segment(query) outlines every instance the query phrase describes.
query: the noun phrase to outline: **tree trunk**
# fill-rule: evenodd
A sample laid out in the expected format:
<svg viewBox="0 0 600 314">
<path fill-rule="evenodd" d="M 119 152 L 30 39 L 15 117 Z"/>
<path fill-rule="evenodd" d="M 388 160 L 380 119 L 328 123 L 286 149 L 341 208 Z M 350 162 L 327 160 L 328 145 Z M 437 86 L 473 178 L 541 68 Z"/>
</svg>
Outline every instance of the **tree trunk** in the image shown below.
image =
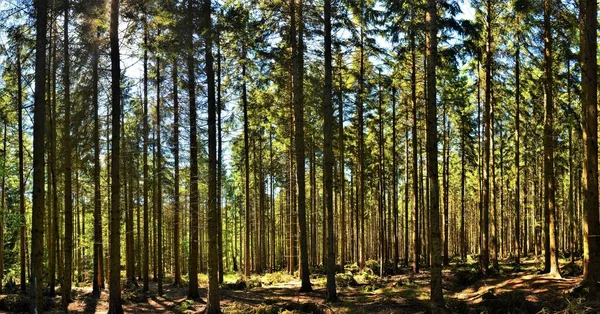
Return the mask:
<svg viewBox="0 0 600 314">
<path fill-rule="evenodd" d="M 295 137 L 297 200 L 297 218 L 300 231 L 300 274 L 302 282 L 300 292 L 307 292 L 312 291 L 310 280 L 310 274 L 308 265 L 307 236 L 305 196 L 305 163 L 304 140 L 304 99 L 303 95 L 304 89 L 303 85 L 304 67 L 304 47 L 303 34 L 304 30 L 303 13 L 303 0 L 298 0 L 297 9 L 298 16 L 297 25 L 297 44 L 294 40 L 294 45 L 296 48 L 296 58 L 294 64 L 294 75 L 293 84 L 294 90 L 293 94 L 294 104 Z"/>
<path fill-rule="evenodd" d="M 110 258 L 109 313 L 114 314 L 123 313 L 121 302 L 120 267 L 120 169 L 120 133 L 121 99 L 120 76 L 121 76 L 118 33 L 119 9 L 119 0 L 111 0 L 110 37 L 111 78 L 112 104 L 112 144 L 111 167 L 111 180 L 112 178 L 111 193 L 110 228 Z"/>
<path fill-rule="evenodd" d="M 207 79 L 208 119 L 208 157 L 209 161 L 208 186 L 208 205 L 207 220 L 208 242 L 208 292 L 206 313 L 211 314 L 220 313 L 219 276 L 218 273 L 219 269 L 218 238 L 220 219 L 217 204 L 217 175 L 216 110 L 215 87 L 215 78 L 213 66 L 212 41 L 213 32 L 211 18 L 211 0 L 205 0 L 203 9 L 204 17 L 205 64 L 205 71 Z"/>
<path fill-rule="evenodd" d="M 412 179 L 413 189 L 412 193 L 413 211 L 413 225 L 414 233 L 413 256 L 413 271 L 415 274 L 419 273 L 420 249 L 421 244 L 419 230 L 419 187 L 418 164 L 417 123 L 417 105 L 416 82 L 416 47 L 414 29 L 410 35 L 411 63 L 411 88 L 412 110 L 412 128 L 411 132 L 412 146 Z M 411 14 L 411 19 L 414 19 L 414 10 Z"/>
<path fill-rule="evenodd" d="M 189 267 L 189 283 L 188 298 L 193 299 L 199 298 L 198 283 L 198 213 L 199 209 L 198 176 L 198 153 L 197 122 L 195 80 L 195 72 L 194 47 L 193 37 L 194 33 L 193 27 L 190 27 L 188 35 L 189 46 L 187 53 L 188 83 L 190 126 L 190 244 Z M 194 9 L 193 4 L 195 0 L 188 0 L 188 21 L 189 25 L 193 25 Z"/>
<path fill-rule="evenodd" d="M 554 160 L 554 144 L 553 109 L 554 103 L 553 96 L 552 51 L 551 9 L 552 5 L 549 0 L 544 0 L 544 75 L 545 91 L 546 95 L 545 100 L 544 141 L 544 204 L 546 236 L 545 247 L 545 267 L 547 272 L 556 277 L 560 277 L 558 260 L 556 226 L 555 189 Z"/>
<path fill-rule="evenodd" d="M 104 288 L 104 277 L 102 264 L 103 256 L 102 219 L 101 205 L 102 199 L 101 192 L 100 142 L 99 102 L 98 104 L 99 92 L 99 53 L 98 49 L 99 43 L 98 32 L 98 27 L 94 26 L 94 39 L 92 45 L 92 85 L 93 83 L 92 99 L 94 114 L 94 129 L 93 133 L 94 141 L 94 210 L 93 214 L 94 218 L 94 248 L 93 265 L 94 269 L 93 288 L 93 294 L 96 298 L 100 296 L 100 289 Z"/>
<path fill-rule="evenodd" d="M 250 181 L 249 158 L 249 143 L 248 108 L 246 80 L 246 67 L 245 63 L 242 63 L 242 97 L 244 121 L 244 154 L 245 188 L 245 227 L 244 256 L 244 274 L 246 278 L 250 278 L 250 205 Z M 244 49 L 243 54 L 245 59 L 246 52 Z"/>
<path fill-rule="evenodd" d="M 489 246 L 490 242 L 489 229 L 489 217 L 491 198 L 490 168 L 492 148 L 491 133 L 492 126 L 491 121 L 491 100 L 492 78 L 492 59 L 491 6 L 491 0 L 487 0 L 486 3 L 487 10 L 486 14 L 487 26 L 486 36 L 485 59 L 485 100 L 483 117 L 484 129 L 483 162 L 483 190 L 482 229 L 481 252 L 481 262 L 482 270 L 485 274 L 488 270 L 489 264 Z"/>
<path fill-rule="evenodd" d="M 584 266 L 584 284 L 588 286 L 592 295 L 598 291 L 597 284 L 600 278 L 600 228 L 598 202 L 598 159 L 597 116 L 597 12 L 597 2 L 592 0 L 581 1 L 581 22 L 582 27 L 581 34 L 582 42 L 581 46 L 582 56 L 582 96 L 584 130 L 583 134 L 584 150 L 583 178 L 584 200 L 583 212 L 585 217 L 583 226 Z"/>
<path fill-rule="evenodd" d="M 173 89 L 173 117 L 174 121 L 173 130 L 173 144 L 174 166 L 174 183 L 173 222 L 173 241 L 174 245 L 173 249 L 174 253 L 174 279 L 173 286 L 181 286 L 180 255 L 180 193 L 179 189 L 180 185 L 179 150 L 179 116 L 178 81 L 178 60 L 176 57 L 173 61 L 172 77 Z"/>
<path fill-rule="evenodd" d="M 144 27 L 144 33 L 143 38 L 144 44 L 143 51 L 143 87 L 144 91 L 143 106 L 143 172 L 143 207 L 144 225 L 143 229 L 144 237 L 144 246 L 143 253 L 144 257 L 143 270 L 143 292 L 149 292 L 149 268 L 150 263 L 149 244 L 149 210 L 148 205 L 150 201 L 149 196 L 149 183 L 148 147 L 149 141 L 148 137 L 149 133 L 149 127 L 148 118 L 149 114 L 148 107 L 148 33 L 149 33 L 147 20 L 147 16 L 145 14 L 143 23 Z"/>
<path fill-rule="evenodd" d="M 331 14 L 331 0 L 325 0 L 324 7 L 324 30 L 325 34 L 324 39 L 325 75 L 323 102 L 324 121 L 323 125 L 324 131 L 324 164 L 323 181 L 325 188 L 325 205 L 327 209 L 327 228 L 328 232 L 327 245 L 328 260 L 327 269 L 327 302 L 335 302 L 337 299 L 335 280 L 335 262 L 333 216 L 333 169 L 334 159 L 332 146 L 333 136 L 333 126 L 334 120 L 332 98 L 332 54 L 331 43 L 332 39 Z"/>
<path fill-rule="evenodd" d="M 429 193 L 429 209 L 431 232 L 430 230 L 431 240 L 431 300 L 437 308 L 444 308 L 444 301 L 442 291 L 442 276 L 441 272 L 442 268 L 441 253 L 441 236 L 439 218 L 439 190 L 437 144 L 438 146 L 437 131 L 436 70 L 437 62 L 437 11 L 436 0 L 427 0 L 428 7 L 425 20 L 428 27 L 428 32 L 426 37 L 427 79 L 427 135 L 426 139 L 427 149 L 427 166 L 428 181 L 430 186 Z"/>
<path fill-rule="evenodd" d="M 515 181 L 515 252 L 515 262 L 518 266 L 520 263 L 520 231 L 521 233 L 520 224 L 520 198 L 521 200 L 520 191 L 520 32 L 517 36 L 515 63 L 516 62 L 515 70 L 516 92 L 515 130 L 515 172 L 516 176 Z"/>
<path fill-rule="evenodd" d="M 157 135 L 156 144 L 156 150 L 157 154 L 156 159 L 156 168 L 157 172 L 155 175 L 157 183 L 156 205 L 157 211 L 157 243 L 156 247 L 157 263 L 156 267 L 158 276 L 157 281 L 158 291 L 158 295 L 163 295 L 163 247 L 162 206 L 163 208 L 162 199 L 162 179 L 163 175 L 162 158 L 161 124 L 161 90 L 160 86 L 161 82 L 160 63 L 160 58 L 157 53 L 156 68 L 156 137 Z M 160 36 L 160 29 L 158 32 L 158 36 Z"/>
<path fill-rule="evenodd" d="M 72 180 L 72 161 L 70 120 L 71 116 L 70 87 L 70 66 L 68 29 L 69 13 L 69 0 L 64 1 L 65 6 L 63 32 L 63 47 L 64 59 L 63 77 L 64 99 L 65 112 L 63 130 L 63 152 L 65 157 L 64 162 L 64 216 L 65 220 L 64 229 L 65 234 L 64 251 L 64 271 L 61 285 L 62 295 L 62 304 L 65 311 L 71 301 L 71 288 L 73 268 L 72 262 L 73 250 L 73 203 Z"/>
<path fill-rule="evenodd" d="M 44 156 L 45 106 L 46 53 L 47 11 L 47 1 L 35 0 L 34 4 L 36 8 L 36 37 L 35 70 L 34 112 L 33 123 L 33 177 L 32 208 L 31 265 L 32 269 L 31 276 L 31 307 L 33 312 L 42 311 L 39 307 L 42 301 L 43 258 L 44 214 L 44 186 L 45 168 Z M 20 159 L 22 167 L 22 128 L 20 128 Z M 21 201 L 22 218 L 24 218 L 24 197 Z M 25 187 L 21 184 L 21 197 Z M 19 102 L 21 102 L 21 94 L 19 90 Z M 21 231 L 24 239 L 24 226 Z M 23 286 L 25 282 L 22 269 Z M 20 113 L 22 105 L 18 107 Z M 26 245 L 24 240 L 21 245 Z M 18 81 L 21 82 L 20 75 Z M 18 70 L 20 74 L 20 65 Z"/>
</svg>

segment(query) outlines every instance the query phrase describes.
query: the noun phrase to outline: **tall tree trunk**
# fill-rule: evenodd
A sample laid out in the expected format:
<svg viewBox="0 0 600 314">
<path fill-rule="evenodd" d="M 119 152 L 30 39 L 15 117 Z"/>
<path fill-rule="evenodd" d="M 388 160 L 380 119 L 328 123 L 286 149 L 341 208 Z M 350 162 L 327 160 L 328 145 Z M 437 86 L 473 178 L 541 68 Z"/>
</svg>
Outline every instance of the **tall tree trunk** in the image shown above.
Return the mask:
<svg viewBox="0 0 600 314">
<path fill-rule="evenodd" d="M 486 23 L 487 21 L 485 56 L 485 98 L 483 118 L 484 127 L 483 164 L 483 191 L 482 228 L 481 251 L 481 265 L 484 273 L 488 271 L 489 263 L 489 246 L 490 242 L 489 229 L 489 217 L 491 198 L 490 168 L 492 148 L 491 131 L 492 127 L 491 120 L 491 100 L 492 78 L 492 59 L 491 6 L 491 0 L 487 0 L 486 3 Z"/>
<path fill-rule="evenodd" d="M 157 223 L 156 227 L 157 237 L 157 247 L 156 251 L 157 259 L 157 263 L 156 267 L 158 276 L 157 281 L 158 291 L 158 295 L 163 295 L 163 258 L 162 207 L 163 207 L 162 200 L 162 179 L 163 175 L 162 158 L 161 126 L 161 88 L 160 57 L 157 53 L 156 66 L 156 146 L 156 150 L 157 154 L 156 159 L 156 168 L 157 172 L 155 175 L 157 183 L 156 205 L 157 211 Z M 160 29 L 158 32 L 158 36 L 160 36 Z"/>
<path fill-rule="evenodd" d="M 365 15 L 364 10 L 364 0 L 361 0 L 360 5 L 361 22 L 360 29 L 360 42 L 359 44 L 360 56 L 359 89 L 357 97 L 358 135 L 358 178 L 359 182 L 358 187 L 358 215 L 360 224 L 357 229 L 360 233 L 359 246 L 359 266 L 361 270 L 365 264 L 365 250 L 364 207 L 365 189 L 364 170 L 365 166 L 364 157 L 364 126 L 363 105 L 365 68 L 364 61 L 364 27 L 363 27 Z"/>
<path fill-rule="evenodd" d="M 249 138 L 248 107 L 246 81 L 246 68 L 245 63 L 242 63 L 242 97 L 244 121 L 244 160 L 245 182 L 245 225 L 244 258 L 244 274 L 248 279 L 250 275 L 250 207 L 250 181 L 249 158 Z M 246 52 L 244 49 L 243 54 L 245 58 Z"/>
<path fill-rule="evenodd" d="M 410 187 L 409 180 L 410 180 L 409 165 L 410 160 L 409 155 L 409 144 L 410 146 L 409 137 L 409 128 L 408 124 L 410 123 L 409 111 L 409 107 L 410 106 L 406 105 L 406 119 L 405 142 L 405 168 L 404 199 L 404 262 L 404 266 L 407 267 L 409 266 L 410 251 L 409 246 L 410 239 L 409 232 L 409 206 L 410 200 L 409 201 L 410 190 L 409 192 Z"/>
<path fill-rule="evenodd" d="M 417 123 L 417 105 L 416 82 L 416 47 L 414 30 L 411 30 L 410 37 L 411 61 L 411 88 L 412 110 L 412 128 L 411 132 L 412 146 L 412 179 L 413 189 L 412 193 L 413 211 L 413 225 L 414 233 L 413 256 L 413 273 L 419 273 L 420 249 L 421 244 L 419 230 L 419 187 L 418 164 Z M 414 19 L 414 10 L 411 14 L 411 19 Z"/>
<path fill-rule="evenodd" d="M 346 214 L 345 183 L 345 161 L 344 126 L 344 122 L 343 81 L 342 77 L 343 61 L 340 51 L 339 56 L 339 65 L 338 74 L 339 78 L 338 103 L 338 108 L 339 122 L 338 126 L 339 130 L 339 148 L 340 186 L 340 223 L 342 227 L 340 249 L 340 263 L 343 268 L 346 263 L 346 254 L 347 256 L 346 247 L 347 240 L 346 223 Z"/>
<path fill-rule="evenodd" d="M 208 205 L 207 220 L 208 242 L 208 292 L 206 313 L 211 314 L 220 313 L 219 276 L 218 245 L 218 237 L 220 220 L 217 203 L 217 167 L 216 110 L 215 87 L 215 78 L 213 66 L 212 40 L 213 32 L 211 18 L 211 0 L 205 0 L 203 9 L 204 17 L 205 67 L 207 82 L 208 114 L 208 157 L 209 161 L 208 186 Z"/>
<path fill-rule="evenodd" d="M 431 300 L 437 308 L 444 308 L 444 301 L 442 291 L 442 285 L 441 236 L 439 218 L 439 190 L 437 144 L 438 146 L 437 131 L 437 108 L 436 85 L 437 47 L 437 9 L 436 0 L 428 0 L 428 6 L 425 20 L 428 27 L 428 32 L 426 38 L 427 78 L 427 135 L 426 139 L 427 149 L 427 166 L 428 181 L 430 186 L 429 193 L 429 209 L 431 232 L 431 250 L 430 254 L 431 258 Z"/>
<path fill-rule="evenodd" d="M 334 122 L 332 96 L 332 51 L 331 47 L 332 41 L 331 10 L 331 0 L 325 0 L 324 7 L 324 34 L 325 79 L 324 86 L 323 105 L 324 119 L 323 123 L 324 133 L 324 164 L 323 181 L 325 188 L 325 205 L 327 209 L 327 228 L 328 232 L 327 245 L 328 260 L 327 269 L 327 302 L 333 302 L 337 300 L 337 296 L 335 282 L 335 262 L 333 218 L 333 169 L 334 159 L 332 146 L 333 136 L 333 124 Z"/>
<path fill-rule="evenodd" d="M 216 78 L 217 82 L 217 98 L 216 102 L 217 118 L 217 142 L 218 146 L 217 157 L 218 161 L 217 170 L 217 206 L 218 228 L 218 264 L 219 284 L 223 283 L 224 278 L 223 257 L 223 236 L 222 213 L 222 166 L 223 162 L 222 145 L 222 120 L 221 116 L 222 112 L 221 87 L 221 64 L 222 60 L 221 49 L 220 34 L 217 34 L 217 74 Z"/>
<path fill-rule="evenodd" d="M 385 223 L 384 219 L 385 215 L 385 201 L 384 197 L 385 193 L 384 171 L 384 161 L 385 155 L 384 151 L 385 141 L 383 135 L 383 98 L 381 90 L 381 74 L 379 74 L 378 91 L 378 120 L 379 118 L 378 135 L 379 156 L 378 165 L 378 213 L 379 223 L 378 227 L 379 231 L 379 242 L 380 276 L 383 278 L 385 266 Z"/>
<path fill-rule="evenodd" d="M 443 265 L 448 266 L 449 264 L 449 203 L 449 147 L 450 143 L 449 134 L 448 116 L 446 102 L 444 102 L 443 107 L 443 149 L 442 153 L 443 165 L 443 183 L 442 181 L 444 193 L 443 202 L 443 234 Z"/>
<path fill-rule="evenodd" d="M 63 152 L 65 157 L 64 162 L 64 215 L 65 221 L 64 230 L 65 234 L 64 251 L 64 271 L 61 285 L 62 295 L 62 304 L 65 311 L 71 301 L 70 293 L 71 293 L 73 250 L 73 203 L 72 180 L 72 172 L 71 127 L 70 123 L 71 115 L 70 86 L 70 66 L 68 29 L 70 0 L 64 0 L 65 6 L 63 32 L 63 63 L 64 61 L 63 76 L 64 100 L 65 112 L 63 130 Z"/>
<path fill-rule="evenodd" d="M 121 99 L 120 76 L 121 76 L 120 63 L 118 31 L 119 11 L 119 0 L 111 0 L 110 37 L 111 78 L 112 110 L 112 144 L 111 167 L 111 180 L 112 178 L 111 193 L 110 228 L 110 258 L 109 313 L 114 314 L 123 313 L 121 302 L 120 267 L 120 175 L 120 133 Z"/>
<path fill-rule="evenodd" d="M 555 183 L 554 164 L 554 145 L 553 108 L 554 104 L 553 95 L 553 85 L 552 62 L 553 64 L 552 50 L 551 9 L 552 5 L 549 0 L 544 0 L 544 75 L 545 91 L 546 95 L 545 100 L 544 141 L 544 204 L 546 235 L 545 248 L 545 267 L 547 272 L 556 277 L 560 277 L 558 261 L 556 225 Z"/>
<path fill-rule="evenodd" d="M 0 238 L 4 240 L 4 229 L 6 209 L 6 173 L 4 170 L 3 172 L 1 185 L 2 191 L 0 202 L 1 202 L 0 209 Z M 3 153 L 2 165 L 2 169 L 6 169 L 6 163 L 7 155 L 6 151 L 7 143 L 7 131 L 8 119 L 5 118 L 3 122 L 4 122 L 3 135 L 3 147 L 2 151 Z M 4 246 L 0 246 L 0 282 L 2 282 L 4 277 Z M 0 293 L 4 292 L 0 283 Z"/>
<path fill-rule="evenodd" d="M 464 263 L 467 258 L 468 244 L 465 231 L 465 195 L 466 173 L 465 169 L 466 165 L 466 142 L 465 144 L 466 131 L 465 118 L 463 117 L 464 113 L 461 112 L 461 164 L 461 198 L 460 229 L 460 253 L 461 259 Z"/>
<path fill-rule="evenodd" d="M 398 197 L 397 174 L 397 155 L 396 151 L 397 139 L 397 134 L 396 97 L 396 91 L 395 87 L 392 87 L 392 189 L 393 189 L 392 193 L 393 225 L 393 263 L 393 269 L 395 274 L 399 263 L 399 248 L 398 225 Z"/>
<path fill-rule="evenodd" d="M 37 0 L 33 2 L 36 8 L 36 38 L 35 71 L 34 111 L 33 124 L 33 179 L 32 208 L 31 265 L 32 269 L 31 276 L 31 308 L 35 314 L 43 309 L 38 308 L 42 300 L 43 255 L 44 217 L 44 170 L 45 165 L 44 158 L 45 108 L 46 107 L 45 100 L 46 58 L 47 11 L 47 1 Z M 21 194 L 25 186 L 21 184 Z M 21 206 L 24 206 L 24 198 L 22 198 Z M 22 207 L 23 213 L 21 217 L 24 218 L 24 207 Z M 20 156 L 22 166 L 22 150 Z M 21 138 L 22 145 L 22 132 L 20 132 Z M 20 75 L 18 81 L 21 82 Z M 25 241 L 21 244 L 25 246 Z M 20 112 L 22 106 L 19 106 Z M 17 94 L 21 96 L 21 92 Z M 19 103 L 21 99 L 19 96 Z M 22 231 L 24 234 L 24 227 Z"/>
<path fill-rule="evenodd" d="M 582 56 L 582 96 L 584 130 L 583 134 L 584 150 L 583 178 L 584 200 L 583 212 L 585 217 L 583 226 L 584 266 L 584 284 L 588 286 L 592 295 L 598 291 L 597 284 L 600 278 L 600 228 L 598 202 L 598 148 L 597 125 L 597 31 L 597 2 L 592 0 L 583 0 L 581 4 L 581 34 L 582 42 L 581 46 Z"/>
<path fill-rule="evenodd" d="M 515 263 L 520 265 L 520 234 L 521 230 L 520 225 L 520 203 L 521 198 L 520 189 L 520 97 L 520 32 L 517 36 L 515 63 L 516 61 L 515 72 L 516 93 L 515 130 L 515 172 L 516 176 L 515 181 L 515 245 Z"/>
<path fill-rule="evenodd" d="M 188 80 L 190 137 L 190 242 L 188 298 L 193 299 L 199 298 L 198 283 L 198 214 L 199 210 L 198 175 L 198 152 L 197 123 L 195 77 L 194 40 L 193 42 L 194 30 L 191 26 L 188 35 L 187 65 L 188 71 Z M 187 17 L 189 25 L 193 25 L 194 19 L 194 0 L 188 0 L 187 4 L 188 15 Z"/>
<path fill-rule="evenodd" d="M 24 153 L 23 130 L 23 97 L 22 88 L 21 49 L 20 41 L 17 44 L 16 67 L 17 83 L 18 129 L 18 149 L 19 171 L 19 204 L 20 224 L 19 228 L 20 242 L 19 246 L 20 254 L 20 286 L 21 292 L 26 292 L 27 287 L 26 282 L 25 247 L 27 245 L 25 241 L 26 226 L 25 213 L 25 191 L 24 168 Z"/>
<path fill-rule="evenodd" d="M 176 57 L 173 62 L 172 74 L 173 92 L 173 117 L 174 121 L 173 132 L 173 144 L 174 166 L 174 188 L 173 221 L 173 241 L 174 245 L 173 249 L 174 253 L 174 279 L 173 286 L 181 286 L 180 254 L 180 197 L 180 193 L 179 189 L 180 185 L 179 150 L 179 116 L 178 81 L 178 60 Z"/>
<path fill-rule="evenodd" d="M 303 12 L 303 0 L 298 0 L 297 9 L 298 16 L 297 23 L 297 44 L 295 41 L 296 53 L 296 58 L 294 64 L 294 75 L 293 84 L 294 90 L 293 94 L 294 104 L 295 138 L 296 174 L 297 192 L 297 218 L 300 231 L 300 260 L 301 292 L 307 292 L 312 291 L 310 280 L 310 274 L 308 264 L 307 240 L 305 182 L 305 162 L 304 139 L 304 99 L 303 95 L 304 89 L 303 79 L 304 73 L 304 44 L 303 35 L 304 31 Z"/>
<path fill-rule="evenodd" d="M 100 296 L 100 289 L 104 288 L 103 258 L 102 218 L 101 205 L 102 199 L 101 192 L 100 142 L 99 102 L 98 104 L 99 92 L 99 53 L 98 49 L 99 43 L 99 33 L 98 26 L 94 26 L 94 39 L 92 45 L 92 99 L 94 114 L 94 129 L 93 133 L 94 141 L 94 167 L 93 171 L 94 177 L 94 210 L 93 214 L 94 218 L 94 250 L 93 265 L 94 269 L 93 288 L 93 294 L 96 298 Z"/>
<path fill-rule="evenodd" d="M 149 292 L 149 268 L 150 264 L 149 241 L 149 210 L 148 205 L 150 201 L 149 196 L 149 187 L 150 181 L 149 176 L 148 153 L 149 138 L 148 140 L 149 130 L 149 124 L 148 119 L 149 115 L 148 104 L 148 38 L 149 32 L 148 27 L 147 16 L 144 15 L 143 25 L 144 29 L 143 42 L 144 40 L 143 51 L 143 87 L 144 91 L 143 106 L 143 190 L 143 209 L 144 225 L 143 229 L 144 245 L 143 253 L 144 257 L 143 270 L 143 292 Z"/>
</svg>

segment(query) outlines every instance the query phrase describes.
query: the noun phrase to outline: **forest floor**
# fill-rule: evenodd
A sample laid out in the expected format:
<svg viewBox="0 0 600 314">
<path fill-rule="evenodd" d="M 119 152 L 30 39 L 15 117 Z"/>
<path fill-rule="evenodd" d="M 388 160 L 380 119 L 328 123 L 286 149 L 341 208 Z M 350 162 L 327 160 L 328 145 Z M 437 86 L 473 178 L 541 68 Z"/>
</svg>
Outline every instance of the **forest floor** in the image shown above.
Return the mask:
<svg viewBox="0 0 600 314">
<path fill-rule="evenodd" d="M 378 265 L 360 272 L 348 267 L 346 273 L 337 275 L 339 303 L 326 303 L 325 276 L 313 274 L 311 279 L 314 291 L 309 293 L 299 293 L 300 281 L 284 272 L 253 276 L 244 282 L 236 273 L 227 275 L 221 291 L 221 306 L 223 313 L 370 313 L 430 313 L 429 294 L 429 272 L 425 270 L 415 276 L 408 268 L 399 270 L 398 274 L 381 279 L 372 272 Z M 540 273 L 542 262 L 532 259 L 524 259 L 519 267 L 507 261 L 501 262 L 498 271 L 485 277 L 478 271 L 475 263 L 458 265 L 452 264 L 443 270 L 443 281 L 446 304 L 450 313 L 600 313 L 600 303 L 587 302 L 573 293 L 580 281 L 580 266 L 563 263 L 563 279 L 556 279 Z M 201 313 L 205 307 L 206 289 L 200 290 L 201 300 L 187 300 L 187 287 L 173 287 L 167 278 L 164 287 L 164 295 L 156 296 L 157 284 L 151 281 L 150 293 L 144 295 L 139 288 L 123 290 L 123 307 L 126 313 Z M 80 313 L 106 313 L 108 309 L 108 293 L 104 290 L 99 299 L 91 297 L 91 287 L 84 284 L 74 288 L 74 300 L 69 306 L 69 312 Z M 12 295 L 0 295 L 0 309 L 10 309 L 10 300 L 19 299 Z M 60 300 L 56 298 L 51 301 L 53 307 L 45 313 L 61 313 Z M 205 288 L 207 284 L 205 276 L 200 276 L 200 286 Z M 18 311 L 19 307 L 14 307 L 12 311 Z"/>
</svg>

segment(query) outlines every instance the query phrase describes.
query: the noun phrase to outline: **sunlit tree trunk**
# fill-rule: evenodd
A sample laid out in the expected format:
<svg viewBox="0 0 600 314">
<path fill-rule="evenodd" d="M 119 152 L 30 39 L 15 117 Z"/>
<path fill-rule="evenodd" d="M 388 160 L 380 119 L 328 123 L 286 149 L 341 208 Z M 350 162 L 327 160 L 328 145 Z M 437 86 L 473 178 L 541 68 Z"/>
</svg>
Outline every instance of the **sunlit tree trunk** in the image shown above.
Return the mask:
<svg viewBox="0 0 600 314">
<path fill-rule="evenodd" d="M 592 297 L 598 290 L 597 284 L 600 278 L 600 228 L 598 202 L 598 148 L 597 125 L 597 25 L 597 2 L 593 0 L 581 0 L 581 24 L 582 80 L 582 113 L 584 125 L 583 137 L 584 147 L 584 166 L 583 173 L 584 207 L 583 241 L 584 251 L 584 278 L 583 283 L 589 287 Z"/>
<path fill-rule="evenodd" d="M 553 89 L 554 87 L 552 69 L 553 60 L 552 51 L 552 46 L 551 13 L 552 5 L 549 0 L 544 0 L 544 73 L 545 95 L 544 136 L 544 204 L 546 236 L 545 245 L 545 270 L 553 276 L 560 277 L 558 261 L 556 219 L 555 181 L 554 166 L 554 135 L 553 116 L 554 106 Z"/>
<path fill-rule="evenodd" d="M 431 244 L 430 248 L 431 264 L 431 300 L 436 307 L 440 308 L 444 308 L 444 302 L 442 290 L 442 283 L 441 236 L 439 218 L 439 190 L 437 144 L 438 146 L 437 129 L 437 107 L 436 84 L 436 70 L 438 54 L 437 51 L 437 9 L 436 0 L 428 0 L 425 20 L 428 30 L 426 38 L 427 78 L 427 116 L 426 120 L 427 130 L 426 142 L 427 148 L 427 170 L 429 186 L 429 202 L 430 230 Z"/>
</svg>

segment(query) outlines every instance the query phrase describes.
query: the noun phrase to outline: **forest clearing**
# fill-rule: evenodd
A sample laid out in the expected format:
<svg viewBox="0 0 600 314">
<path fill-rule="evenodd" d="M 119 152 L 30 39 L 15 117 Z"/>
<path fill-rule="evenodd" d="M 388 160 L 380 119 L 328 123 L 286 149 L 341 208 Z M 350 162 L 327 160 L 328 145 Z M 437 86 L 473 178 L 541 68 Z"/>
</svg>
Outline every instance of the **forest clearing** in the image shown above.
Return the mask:
<svg viewBox="0 0 600 314">
<path fill-rule="evenodd" d="M 61 313 L 377 313 L 600 313 L 600 212 L 598 160 L 598 2 L 589 0 L 0 0 L 0 239 L 0 312 Z"/>
</svg>

